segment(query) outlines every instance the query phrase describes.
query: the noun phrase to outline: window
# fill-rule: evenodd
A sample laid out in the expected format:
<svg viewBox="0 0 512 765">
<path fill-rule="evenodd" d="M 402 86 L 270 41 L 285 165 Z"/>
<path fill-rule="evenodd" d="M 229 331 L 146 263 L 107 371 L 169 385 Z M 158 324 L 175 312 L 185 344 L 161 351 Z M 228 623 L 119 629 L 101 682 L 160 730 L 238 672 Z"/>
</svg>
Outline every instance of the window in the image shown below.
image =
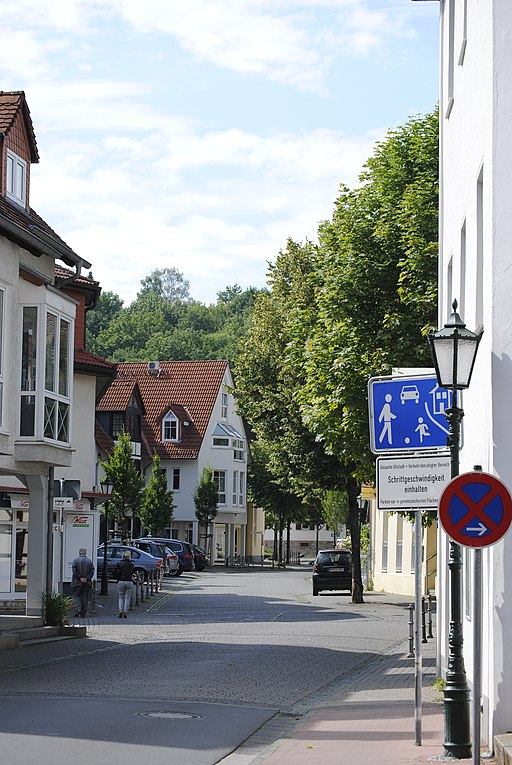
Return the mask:
<svg viewBox="0 0 512 765">
<path fill-rule="evenodd" d="M 113 412 L 112 415 L 112 419 L 111 434 L 114 439 L 121 434 L 124 430 L 124 418 L 122 412 Z"/>
<path fill-rule="evenodd" d="M 214 479 L 217 483 L 218 489 L 218 504 L 226 505 L 226 470 L 214 470 Z"/>
<path fill-rule="evenodd" d="M 163 418 L 162 429 L 162 440 L 175 442 L 179 440 L 179 433 L 178 420 L 174 413 L 170 412 Z"/>
<path fill-rule="evenodd" d="M 43 434 L 45 438 L 66 443 L 70 442 L 70 394 L 69 390 L 70 376 L 70 322 L 48 311 L 46 323 L 46 353 L 44 378 L 45 382 Z"/>
<path fill-rule="evenodd" d="M 228 437 L 224 437 L 214 436 L 213 439 L 213 445 L 216 446 L 225 447 L 229 447 L 229 439 Z"/>
<path fill-rule="evenodd" d="M 397 528 L 396 547 L 396 551 L 395 570 L 398 574 L 402 572 L 403 558 L 403 516 L 399 515 L 397 517 Z"/>
<path fill-rule="evenodd" d="M 232 443 L 234 450 L 234 459 L 238 461 L 244 461 L 244 442 L 242 439 L 232 438 Z"/>
<path fill-rule="evenodd" d="M 22 343 L 21 393 L 20 430 L 20 436 L 35 436 L 35 405 L 37 350 L 37 333 L 38 311 L 37 307 L 23 307 Z"/>
<path fill-rule="evenodd" d="M 26 162 L 15 154 L 15 153 L 8 149 L 7 152 L 7 197 L 24 207 L 26 202 Z"/>
<path fill-rule="evenodd" d="M 233 492 L 232 503 L 233 505 L 237 505 L 238 497 L 238 471 L 233 471 Z"/>
<path fill-rule="evenodd" d="M 4 375 L 3 368 L 3 339 L 4 331 L 3 333 L 4 321 L 4 291 L 0 288 L 0 427 L 2 427 L 3 421 L 3 379 Z"/>
<path fill-rule="evenodd" d="M 244 472 L 240 472 L 239 481 L 239 500 L 238 504 L 241 506 L 245 505 L 244 504 L 245 488 L 245 474 Z"/>
<path fill-rule="evenodd" d="M 172 475 L 172 490 L 175 491 L 179 491 L 180 489 L 180 468 L 173 468 Z"/>
<path fill-rule="evenodd" d="M 54 312 L 48 311 L 45 322 L 44 349 L 43 354 L 38 354 L 38 307 L 23 307 L 22 334 L 21 402 L 20 411 L 20 435 L 41 437 L 68 444 L 70 440 L 71 376 L 71 322 Z M 38 374 L 38 364 L 42 367 Z"/>
<path fill-rule="evenodd" d="M 227 419 L 228 415 L 228 394 L 226 393 L 222 393 L 221 408 L 221 418 L 223 419 Z"/>
</svg>

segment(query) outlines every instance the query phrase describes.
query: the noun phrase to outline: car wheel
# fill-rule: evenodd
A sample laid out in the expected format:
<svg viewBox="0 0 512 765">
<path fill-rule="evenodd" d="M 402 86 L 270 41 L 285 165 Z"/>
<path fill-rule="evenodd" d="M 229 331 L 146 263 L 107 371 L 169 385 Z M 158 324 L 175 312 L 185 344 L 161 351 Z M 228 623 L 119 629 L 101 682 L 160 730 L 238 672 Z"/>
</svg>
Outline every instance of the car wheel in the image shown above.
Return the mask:
<svg viewBox="0 0 512 765">
<path fill-rule="evenodd" d="M 169 576 L 170 576 L 174 577 L 179 575 L 180 571 L 179 572 L 179 568 L 174 569 L 169 571 Z"/>
<path fill-rule="evenodd" d="M 147 579 L 147 572 L 143 569 L 139 568 L 135 568 L 133 571 L 132 576 L 132 581 L 136 584 L 139 579 L 140 576 L 141 578 L 144 583 Z"/>
<path fill-rule="evenodd" d="M 203 571 L 205 567 L 204 565 L 197 565 L 196 563 L 195 568 L 195 570 L 198 571 Z"/>
</svg>

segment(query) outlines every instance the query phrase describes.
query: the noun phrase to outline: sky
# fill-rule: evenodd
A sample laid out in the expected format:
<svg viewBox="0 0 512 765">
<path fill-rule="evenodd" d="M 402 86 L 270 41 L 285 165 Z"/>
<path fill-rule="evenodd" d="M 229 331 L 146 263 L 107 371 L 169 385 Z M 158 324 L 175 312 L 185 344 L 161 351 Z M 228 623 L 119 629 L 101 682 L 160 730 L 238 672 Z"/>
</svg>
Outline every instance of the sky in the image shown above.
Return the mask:
<svg viewBox="0 0 512 765">
<path fill-rule="evenodd" d="M 34 126 L 41 161 L 31 168 L 30 206 L 82 257 L 91 263 L 93 277 L 128 304 L 136 297 L 141 281 L 156 269 L 177 268 L 189 282 L 191 297 L 210 305 L 227 285 L 265 287 L 268 267 L 289 239 L 316 241 L 319 222 L 331 218 L 340 184 L 355 188 L 363 165 L 387 131 L 433 109 L 438 97 L 438 3 L 403 0 L 103 0 L 3 0 L 0 34 L 0 90 L 24 90 Z"/>
</svg>

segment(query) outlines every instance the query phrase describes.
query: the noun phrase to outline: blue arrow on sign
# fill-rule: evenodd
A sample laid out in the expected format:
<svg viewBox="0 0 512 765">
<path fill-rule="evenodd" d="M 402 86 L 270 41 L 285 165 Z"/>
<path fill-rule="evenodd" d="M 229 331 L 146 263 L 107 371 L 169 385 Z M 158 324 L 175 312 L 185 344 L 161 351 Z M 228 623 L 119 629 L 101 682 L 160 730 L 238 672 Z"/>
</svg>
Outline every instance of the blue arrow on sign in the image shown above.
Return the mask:
<svg viewBox="0 0 512 765">
<path fill-rule="evenodd" d="M 370 445 L 373 453 L 405 451 L 425 451 L 446 448 L 449 427 L 445 412 L 451 405 L 451 391 L 439 387 L 436 376 L 411 377 L 399 376 L 400 377 L 372 378 L 369 383 Z"/>
</svg>

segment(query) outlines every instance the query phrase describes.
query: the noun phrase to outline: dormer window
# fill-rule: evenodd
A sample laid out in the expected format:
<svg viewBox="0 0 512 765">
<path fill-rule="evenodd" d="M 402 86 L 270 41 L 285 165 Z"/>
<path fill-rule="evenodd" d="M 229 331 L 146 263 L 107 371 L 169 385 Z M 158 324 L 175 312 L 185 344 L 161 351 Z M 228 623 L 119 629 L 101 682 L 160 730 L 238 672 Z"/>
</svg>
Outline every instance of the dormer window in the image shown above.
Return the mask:
<svg viewBox="0 0 512 765">
<path fill-rule="evenodd" d="M 6 189 L 7 197 L 18 204 L 24 207 L 26 206 L 26 162 L 8 148 L 7 153 L 7 185 Z"/>
<path fill-rule="evenodd" d="M 179 439 L 179 423 L 178 419 L 175 414 L 171 411 L 163 418 L 162 425 L 162 441 L 171 442 L 177 442 Z"/>
</svg>

